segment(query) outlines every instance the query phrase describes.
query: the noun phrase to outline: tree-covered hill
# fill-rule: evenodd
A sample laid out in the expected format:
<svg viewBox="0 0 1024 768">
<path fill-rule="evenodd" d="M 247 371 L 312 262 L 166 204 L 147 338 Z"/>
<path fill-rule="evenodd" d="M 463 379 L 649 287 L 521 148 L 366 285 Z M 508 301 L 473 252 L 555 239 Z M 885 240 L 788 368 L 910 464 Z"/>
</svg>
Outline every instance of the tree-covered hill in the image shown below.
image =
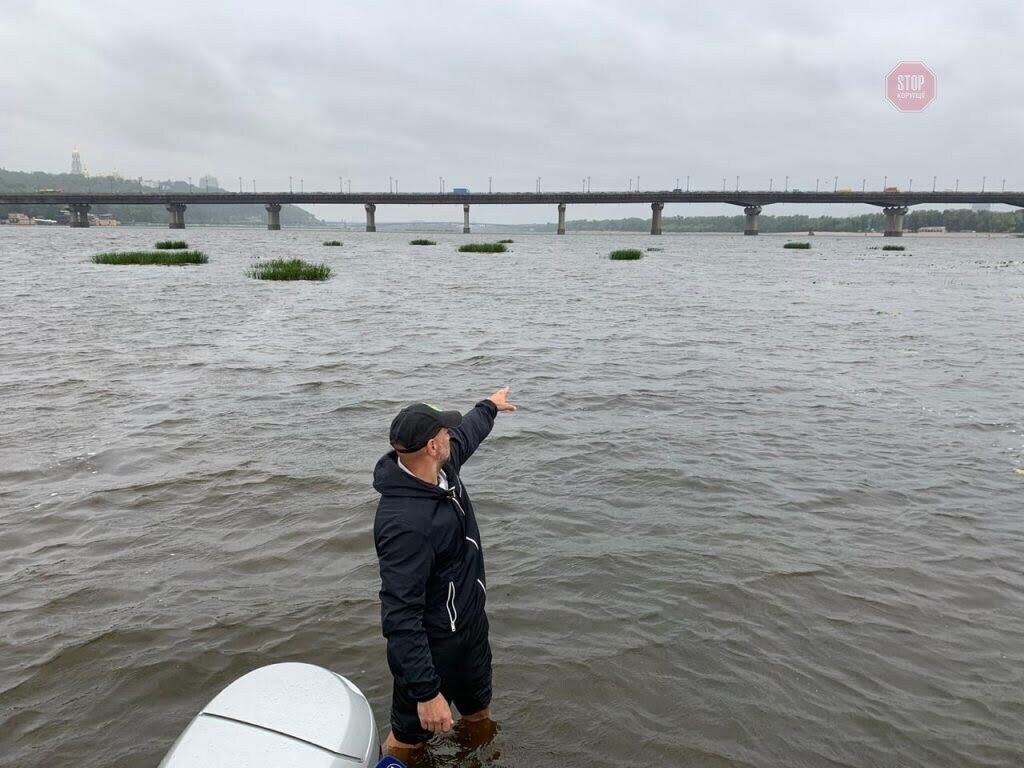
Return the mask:
<svg viewBox="0 0 1024 768">
<path fill-rule="evenodd" d="M 0 169 L 0 192 L 37 192 L 44 189 L 59 189 L 67 193 L 106 192 L 119 193 L 159 193 L 154 189 L 143 188 L 138 181 L 112 177 L 87 177 L 69 174 L 52 174 L 40 172 L 19 172 Z M 187 224 L 266 224 L 266 214 L 264 207 L 257 204 L 189 205 L 186 215 Z M 90 213 L 112 215 L 124 224 L 168 224 L 168 214 L 163 205 L 111 206 L 101 208 L 94 205 Z M 0 205 L 0 217 L 6 218 L 8 213 L 17 212 L 40 218 L 57 219 L 64 205 L 12 206 Z M 314 215 L 296 206 L 284 204 L 281 211 L 282 225 L 316 225 L 322 223 Z M 185 193 L 189 191 L 188 182 L 171 182 L 171 191 Z M 198 187 L 192 187 L 193 191 L 200 191 Z"/>
<path fill-rule="evenodd" d="M 1003 212 L 977 211 L 969 209 L 925 210 L 912 209 L 905 218 L 904 229 L 909 232 L 924 227 L 945 226 L 948 232 L 959 232 L 1024 233 L 1024 210 Z M 764 233 L 801 232 L 882 232 L 885 227 L 885 215 L 879 212 L 847 217 L 792 215 L 774 216 L 761 214 L 759 218 L 759 230 Z M 731 216 L 690 216 L 662 217 L 662 232 L 743 232 L 745 220 L 743 215 Z M 603 231 L 649 231 L 651 219 L 634 218 L 602 220 L 579 220 L 566 222 L 567 229 L 578 231 L 596 230 Z M 545 231 L 554 230 L 557 225 L 551 224 L 544 227 Z"/>
</svg>

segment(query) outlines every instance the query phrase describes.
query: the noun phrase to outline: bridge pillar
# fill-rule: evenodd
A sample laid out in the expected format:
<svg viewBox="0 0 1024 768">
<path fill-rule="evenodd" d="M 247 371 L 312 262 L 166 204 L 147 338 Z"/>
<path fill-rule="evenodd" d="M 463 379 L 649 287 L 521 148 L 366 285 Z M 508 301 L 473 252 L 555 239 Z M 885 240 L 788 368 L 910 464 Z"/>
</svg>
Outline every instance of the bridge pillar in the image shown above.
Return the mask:
<svg viewBox="0 0 1024 768">
<path fill-rule="evenodd" d="M 558 203 L 558 220 L 557 235 L 564 235 L 566 230 L 565 225 L 566 203 Z"/>
<path fill-rule="evenodd" d="M 463 205 L 464 215 L 464 220 L 463 233 L 468 235 L 471 231 L 470 226 L 470 205 L 467 203 Z"/>
<path fill-rule="evenodd" d="M 884 236 L 889 237 L 901 237 L 903 233 L 904 218 L 908 211 L 908 207 L 904 206 L 889 206 L 882 208 L 886 218 L 886 222 Z"/>
<path fill-rule="evenodd" d="M 88 212 L 91 206 L 88 204 L 69 204 L 70 219 L 69 226 L 72 228 L 89 228 Z"/>
<path fill-rule="evenodd" d="M 267 212 L 267 218 L 268 222 L 267 227 L 268 230 L 280 230 L 281 228 L 280 218 L 281 204 L 273 203 L 269 203 L 264 206 Z"/>
<path fill-rule="evenodd" d="M 652 213 L 651 235 L 662 235 L 662 211 L 664 207 L 664 203 L 660 202 L 651 203 Z"/>
<path fill-rule="evenodd" d="M 758 226 L 759 216 L 762 211 L 762 206 L 756 205 L 744 207 L 745 219 L 744 235 L 759 235 L 759 230 Z"/>
<path fill-rule="evenodd" d="M 169 224 L 169 229 L 185 229 L 185 213 L 187 206 L 183 203 L 171 203 L 166 207 L 170 215 Z"/>
<path fill-rule="evenodd" d="M 366 203 L 364 206 L 366 213 L 366 232 L 376 232 L 375 219 L 375 215 L 376 205 L 372 203 Z"/>
</svg>

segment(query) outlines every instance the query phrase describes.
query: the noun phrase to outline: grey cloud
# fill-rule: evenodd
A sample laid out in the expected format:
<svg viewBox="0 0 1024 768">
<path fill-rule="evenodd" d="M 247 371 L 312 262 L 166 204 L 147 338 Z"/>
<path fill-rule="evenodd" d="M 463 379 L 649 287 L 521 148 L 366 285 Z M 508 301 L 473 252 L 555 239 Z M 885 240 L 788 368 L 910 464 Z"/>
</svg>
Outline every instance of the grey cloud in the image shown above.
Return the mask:
<svg viewBox="0 0 1024 768">
<path fill-rule="evenodd" d="M 154 178 L 215 175 L 259 179 L 261 187 L 285 188 L 288 175 L 306 178 L 306 188 L 336 189 L 339 174 L 353 179 L 353 188 L 386 188 L 388 175 L 402 179 L 402 190 L 437 188 L 437 176 L 478 189 L 493 175 L 500 188 L 532 189 L 538 175 L 546 188 L 578 188 L 581 176 L 592 175 L 594 188 L 622 187 L 638 174 L 647 186 L 667 187 L 689 173 L 694 187 L 715 188 L 739 174 L 744 186 L 766 186 L 769 176 L 804 188 L 837 174 L 848 187 L 882 178 L 1000 177 L 1024 187 L 1016 146 L 1024 117 L 1014 93 L 1024 8 L 997 2 L 821 3 L 595 2 L 296 3 L 268 5 L 236 2 L 144 4 L 98 0 L 86 6 L 33 3 L 11 8 L 0 31 L 5 57 L 0 83 L 15 109 L 0 116 L 0 164 L 12 168 L 60 170 L 66 166 L 71 143 L 78 142 L 90 166 Z M 899 59 L 924 59 L 939 75 L 939 99 L 922 115 L 901 115 L 884 101 L 882 78 Z M 381 211 L 380 218 L 428 215 L 453 219 L 451 210 Z M 505 221 L 553 213 L 497 209 L 486 216 Z M 575 211 L 570 215 L 636 215 L 631 208 Z"/>
</svg>

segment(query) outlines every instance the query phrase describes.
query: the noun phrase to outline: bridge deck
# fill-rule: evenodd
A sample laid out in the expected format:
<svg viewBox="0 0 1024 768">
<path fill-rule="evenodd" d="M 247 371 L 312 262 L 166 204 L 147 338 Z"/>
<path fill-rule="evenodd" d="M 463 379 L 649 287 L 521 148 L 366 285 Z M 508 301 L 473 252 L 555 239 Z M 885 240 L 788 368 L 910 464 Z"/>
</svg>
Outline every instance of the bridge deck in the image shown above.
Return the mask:
<svg viewBox="0 0 1024 768">
<path fill-rule="evenodd" d="M 723 203 L 740 206 L 765 205 L 780 203 L 815 204 L 865 204 L 877 206 L 908 206 L 926 203 L 963 205 L 980 203 L 1001 204 L 1024 207 L 1024 192 L 855 192 L 705 191 L 683 192 L 645 190 L 638 192 L 588 192 L 496 193 L 403 193 L 369 192 L 338 193 L 328 192 L 191 193 L 185 194 L 153 193 L 52 193 L 0 192 L 0 205 L 25 204 L 160 205 L 183 203 L 187 205 L 210 204 L 393 204 L 397 205 L 578 204 Z"/>
</svg>

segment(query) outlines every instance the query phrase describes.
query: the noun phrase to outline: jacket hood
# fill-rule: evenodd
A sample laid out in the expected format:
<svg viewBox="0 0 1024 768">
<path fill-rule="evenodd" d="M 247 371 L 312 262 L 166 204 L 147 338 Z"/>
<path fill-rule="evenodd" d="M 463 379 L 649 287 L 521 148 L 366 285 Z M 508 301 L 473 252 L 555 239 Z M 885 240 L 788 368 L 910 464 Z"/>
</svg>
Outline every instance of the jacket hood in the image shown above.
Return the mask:
<svg viewBox="0 0 1024 768">
<path fill-rule="evenodd" d="M 398 465 L 396 451 L 392 450 L 380 458 L 375 467 L 373 475 L 373 488 L 384 496 L 403 497 L 442 498 L 448 495 L 443 489 L 438 486 L 429 484 L 410 474 Z M 446 474 L 451 475 L 446 466 Z"/>
</svg>

